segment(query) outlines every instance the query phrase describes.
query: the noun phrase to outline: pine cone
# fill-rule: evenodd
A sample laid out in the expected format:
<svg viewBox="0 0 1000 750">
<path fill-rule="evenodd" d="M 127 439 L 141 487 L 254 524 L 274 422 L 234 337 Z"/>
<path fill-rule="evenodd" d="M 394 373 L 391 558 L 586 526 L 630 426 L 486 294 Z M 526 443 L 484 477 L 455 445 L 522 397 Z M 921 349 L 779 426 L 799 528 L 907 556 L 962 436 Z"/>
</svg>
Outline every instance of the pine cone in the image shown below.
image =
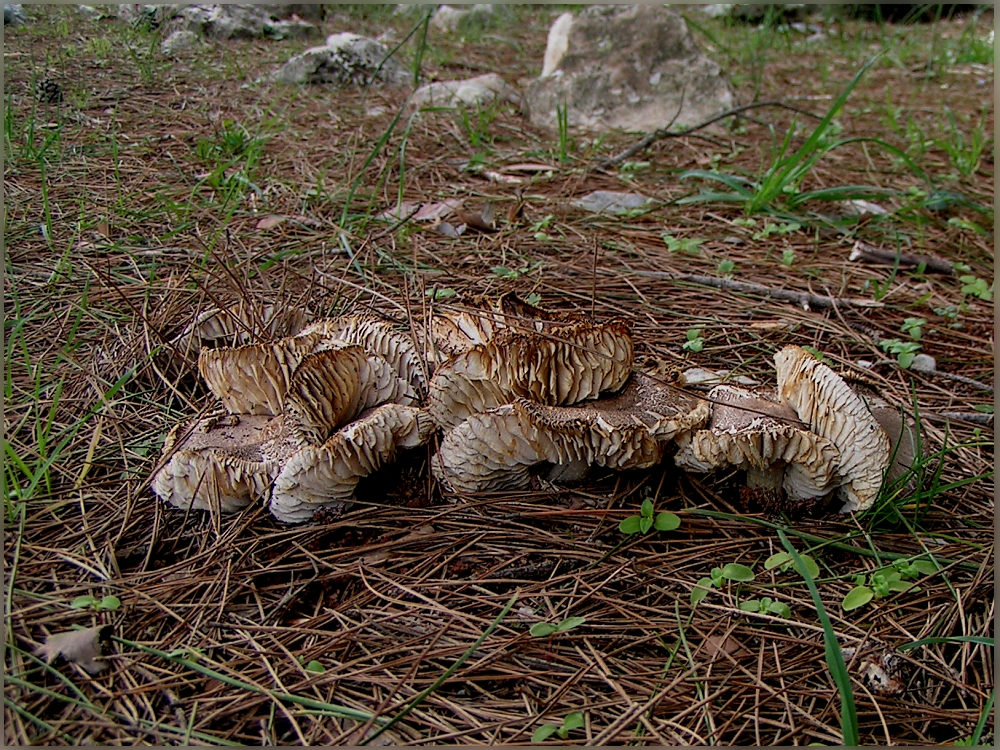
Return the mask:
<svg viewBox="0 0 1000 750">
<path fill-rule="evenodd" d="M 63 92 L 59 83 L 47 77 L 38 80 L 35 85 L 35 98 L 40 102 L 46 104 L 55 104 L 63 101 Z"/>
</svg>

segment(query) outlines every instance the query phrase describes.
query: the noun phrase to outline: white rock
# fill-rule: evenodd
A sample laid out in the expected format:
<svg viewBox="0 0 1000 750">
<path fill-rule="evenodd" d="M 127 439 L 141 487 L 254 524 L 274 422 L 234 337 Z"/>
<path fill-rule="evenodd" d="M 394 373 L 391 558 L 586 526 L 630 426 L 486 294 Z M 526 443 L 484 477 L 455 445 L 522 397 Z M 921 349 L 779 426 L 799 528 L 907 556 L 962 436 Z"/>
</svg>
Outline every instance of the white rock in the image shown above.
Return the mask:
<svg viewBox="0 0 1000 750">
<path fill-rule="evenodd" d="M 311 48 L 292 58 L 272 75 L 272 80 L 294 84 L 317 83 L 331 83 L 343 86 L 351 84 L 366 85 L 371 81 L 401 85 L 410 81 L 410 73 L 394 58 L 385 59 L 390 50 L 374 40 L 351 33 L 339 33 L 328 36 L 326 45 Z"/>
<path fill-rule="evenodd" d="M 626 213 L 630 211 L 649 207 L 655 200 L 639 193 L 598 190 L 571 202 L 572 206 L 596 213 Z"/>
<path fill-rule="evenodd" d="M 179 29 L 168 35 L 161 43 L 161 51 L 164 56 L 173 56 L 181 52 L 193 49 L 201 44 L 201 39 L 197 33 L 186 29 Z"/>
<path fill-rule="evenodd" d="M 410 104 L 415 107 L 442 107 L 447 108 L 470 107 L 486 105 L 498 99 L 511 96 L 503 79 L 498 74 L 490 73 L 470 79 L 458 81 L 441 81 L 425 85 L 416 90 L 411 97 Z"/>
<path fill-rule="evenodd" d="M 930 373 L 936 371 L 936 361 L 932 356 L 922 353 L 916 354 L 911 364 L 910 369 L 920 372 Z"/>
<path fill-rule="evenodd" d="M 569 125 L 594 132 L 611 130 L 650 131 L 664 127 L 673 120 L 677 126 L 692 125 L 733 106 L 732 93 L 718 66 L 700 51 L 679 14 L 670 7 L 651 5 L 594 5 L 577 14 L 563 13 L 551 25 L 541 76 L 530 83 L 524 95 L 523 110 L 528 123 L 553 129 L 557 124 L 557 105 L 567 105 Z"/>
</svg>

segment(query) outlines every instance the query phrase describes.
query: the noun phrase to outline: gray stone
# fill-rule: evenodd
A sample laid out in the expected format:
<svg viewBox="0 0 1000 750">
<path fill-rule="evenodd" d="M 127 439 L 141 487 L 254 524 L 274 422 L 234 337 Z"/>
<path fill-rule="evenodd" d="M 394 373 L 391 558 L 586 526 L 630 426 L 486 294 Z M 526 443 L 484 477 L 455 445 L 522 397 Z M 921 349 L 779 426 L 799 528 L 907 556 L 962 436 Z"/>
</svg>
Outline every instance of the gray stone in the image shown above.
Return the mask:
<svg viewBox="0 0 1000 750">
<path fill-rule="evenodd" d="M 4 25 L 21 25 L 25 23 L 27 19 L 26 15 L 21 4 L 4 4 Z"/>
<path fill-rule="evenodd" d="M 304 38 L 321 35 L 320 27 L 303 20 L 276 20 L 267 9 L 282 6 L 261 6 L 242 4 L 227 5 L 190 5 L 180 9 L 172 26 L 176 30 L 187 30 L 204 37 L 223 40 L 230 39 L 254 39 L 265 38 L 277 40 L 288 38 Z"/>
<path fill-rule="evenodd" d="M 177 55 L 178 53 L 191 50 L 202 45 L 202 39 L 196 32 L 186 29 L 179 29 L 169 34 L 161 43 L 161 53 L 168 57 Z"/>
<path fill-rule="evenodd" d="M 936 360 L 931 356 L 923 353 L 919 353 L 915 355 L 910 367 L 913 370 L 926 373 L 932 373 L 936 371 Z"/>
<path fill-rule="evenodd" d="M 425 85 L 416 90 L 411 97 L 410 104 L 415 107 L 432 107 L 453 108 L 483 106 L 499 99 L 510 98 L 511 93 L 503 79 L 497 74 L 491 73 L 469 79 L 456 81 L 441 81 Z"/>
<path fill-rule="evenodd" d="M 432 25 L 439 30 L 447 33 L 464 32 L 474 28 L 488 28 L 495 24 L 504 12 L 510 13 L 506 5 L 484 4 L 476 4 L 474 5 L 457 8 L 447 5 L 441 5 L 436 11 L 431 21 Z"/>
<path fill-rule="evenodd" d="M 718 66 L 700 51 L 679 14 L 670 7 L 638 5 L 618 6 L 590 6 L 576 15 L 566 13 L 557 18 L 550 29 L 541 77 L 528 84 L 522 107 L 527 121 L 533 125 L 554 128 L 557 124 L 557 105 L 565 104 L 570 126 L 592 131 L 624 130 L 646 132 L 665 127 L 673 120 L 676 126 L 693 125 L 733 106 L 732 93 Z"/>
<path fill-rule="evenodd" d="M 82 5 L 76 5 L 81 16 L 90 21 L 96 21 L 105 17 L 105 13 L 100 9 L 94 6 L 80 4 Z"/>
<path fill-rule="evenodd" d="M 341 33 L 328 36 L 326 45 L 311 48 L 292 58 L 272 76 L 272 80 L 293 84 L 318 83 L 331 83 L 342 86 L 353 84 L 363 86 L 372 82 L 402 85 L 410 81 L 411 73 L 394 58 L 386 59 L 389 53 L 388 49 L 374 40 L 350 33 Z"/>
<path fill-rule="evenodd" d="M 652 198 L 633 192 L 621 192 L 598 190 L 571 202 L 572 206 L 596 213 L 607 213 L 620 214 L 649 207 L 655 202 Z"/>
</svg>

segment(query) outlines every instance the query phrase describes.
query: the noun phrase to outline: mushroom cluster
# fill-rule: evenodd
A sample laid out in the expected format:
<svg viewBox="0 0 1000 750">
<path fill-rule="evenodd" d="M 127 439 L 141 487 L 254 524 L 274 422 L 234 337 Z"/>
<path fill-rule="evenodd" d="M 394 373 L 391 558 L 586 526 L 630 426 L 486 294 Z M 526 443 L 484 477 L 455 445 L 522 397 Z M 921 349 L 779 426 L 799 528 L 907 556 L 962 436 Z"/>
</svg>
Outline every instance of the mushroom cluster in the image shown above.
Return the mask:
<svg viewBox="0 0 1000 750">
<path fill-rule="evenodd" d="M 168 503 L 184 508 L 236 511 L 259 499 L 269 498 L 269 509 L 282 522 L 308 521 L 319 508 L 341 506 L 351 497 L 358 480 L 394 459 L 397 449 L 425 444 L 435 427 L 427 412 L 419 407 L 426 381 L 414 343 L 384 322 L 364 316 L 349 316 L 337 319 L 316 321 L 295 335 L 272 342 L 230 348 L 202 349 L 198 359 L 199 373 L 222 407 L 206 418 L 182 422 L 167 435 L 163 453 L 170 458 L 154 476 L 151 489 Z"/>
<path fill-rule="evenodd" d="M 651 468 L 675 445 L 675 465 L 696 473 L 731 467 L 746 471 L 747 485 L 781 493 L 790 502 L 821 502 L 836 493 L 846 512 L 870 507 L 885 479 L 895 480 L 912 464 L 916 450 L 911 425 L 873 391 L 852 387 L 800 347 L 790 346 L 775 354 L 777 388 L 772 391 L 718 384 L 704 396 L 657 375 L 661 368 L 636 368 L 631 328 L 621 319 L 599 324 L 580 316 L 545 311 L 509 293 L 494 301 L 476 299 L 459 312 L 436 315 L 412 337 L 373 317 L 351 316 L 317 321 L 278 341 L 200 351 L 199 372 L 220 405 L 209 417 L 182 422 L 169 433 L 164 444 L 165 463 L 152 480 L 155 493 L 177 507 L 234 511 L 265 498 L 273 515 L 285 522 L 308 521 L 319 508 L 341 508 L 349 501 L 359 480 L 395 458 L 397 450 L 426 443 L 437 429 L 443 432 L 431 469 L 441 483 L 459 493 L 524 488 L 539 469 L 549 468 L 549 479 L 579 480 L 593 465 L 617 470 Z"/>
</svg>

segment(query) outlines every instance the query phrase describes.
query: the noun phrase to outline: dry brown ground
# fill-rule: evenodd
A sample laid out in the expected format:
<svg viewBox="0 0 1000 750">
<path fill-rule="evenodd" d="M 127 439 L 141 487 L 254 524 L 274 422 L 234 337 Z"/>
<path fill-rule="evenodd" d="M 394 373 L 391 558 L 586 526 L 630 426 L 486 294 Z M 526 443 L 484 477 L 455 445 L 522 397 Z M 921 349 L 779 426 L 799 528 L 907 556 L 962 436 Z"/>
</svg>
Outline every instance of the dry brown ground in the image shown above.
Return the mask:
<svg viewBox="0 0 1000 750">
<path fill-rule="evenodd" d="M 857 87 L 840 119 L 844 135 L 877 135 L 911 152 L 938 188 L 961 192 L 988 210 L 930 211 L 906 195 L 882 201 L 894 214 L 831 226 L 815 220 L 799 231 L 755 241 L 738 206 L 670 204 L 698 188 L 679 171 L 713 166 L 755 174 L 793 117 L 782 109 L 756 109 L 751 122 L 657 142 L 631 171 L 593 169 L 632 140 L 618 135 L 597 145 L 574 133 L 568 165 L 559 164 L 557 136 L 528 128 L 513 107 L 492 111 L 481 129 L 449 114 L 424 116 L 410 128 L 400 168 L 401 125 L 366 170 L 361 167 L 403 100 L 401 92 L 301 90 L 252 82 L 305 44 L 232 41 L 174 63 L 146 53 L 150 36 L 126 31 L 117 21 L 81 22 L 73 10 L 33 7 L 36 23 L 5 34 L 5 388 L 6 740 L 17 743 L 338 744 L 362 738 L 365 723 L 338 715 L 335 706 L 395 717 L 469 651 L 516 593 L 515 605 L 462 665 L 376 742 L 526 744 L 539 724 L 582 710 L 587 724 L 568 736 L 574 744 L 835 744 L 841 741 L 840 700 L 824 658 L 823 631 L 807 589 L 796 576 L 762 570 L 782 527 L 823 565 L 818 590 L 843 644 L 884 643 L 893 648 L 929 636 L 993 636 L 992 426 L 941 416 L 992 405 L 992 393 L 969 383 L 901 369 L 869 337 L 899 338 L 906 317 L 926 318 L 923 348 L 944 372 L 991 384 L 993 303 L 963 293 L 958 279 L 848 261 L 855 240 L 945 258 L 992 284 L 993 149 L 969 176 L 961 176 L 935 139 L 947 138 L 946 105 L 967 135 L 987 104 L 986 134 L 993 133 L 993 66 L 946 60 L 969 20 L 903 28 L 845 23 L 842 41 L 787 48 L 757 32 L 705 22 L 723 44 L 712 50 L 736 80 L 738 100 L 780 98 L 821 114 L 882 39 L 891 55 Z M 262 507 L 217 519 L 156 503 L 148 488 L 165 430 L 209 401 L 193 367 L 159 348 L 206 308 L 238 303 L 300 305 L 319 315 L 374 308 L 401 325 L 427 314 L 430 287 L 473 293 L 534 292 L 550 307 L 631 319 L 639 355 L 771 378 L 771 354 L 788 343 L 814 346 L 836 367 L 857 375 L 859 358 L 877 362 L 867 375 L 892 403 L 919 414 L 929 453 L 945 456 L 928 464 L 924 496 L 888 497 L 866 516 L 772 519 L 740 503 L 737 475 L 698 477 L 671 468 L 597 477 L 581 486 L 462 498 L 443 496 L 426 473 L 427 451 L 419 451 L 362 485 L 349 514 L 292 528 L 277 524 Z M 902 653 L 904 692 L 877 696 L 851 666 L 863 743 L 952 743 L 970 736 L 993 690 L 992 648 L 969 642 L 925 645 Z M 431 34 L 423 72 L 439 79 L 497 71 L 514 84 L 539 73 L 549 11 L 518 9 L 513 21 L 464 41 Z M 501 218 L 520 200 L 524 215 L 495 234 L 448 238 L 424 228 L 364 221 L 400 199 L 426 202 L 458 197 L 473 209 L 490 200 Z M 716 273 L 728 258 L 736 278 L 773 287 L 870 300 L 884 287 L 881 307 L 820 310 L 641 275 L 645 272 Z M 823 158 L 804 185 L 809 189 L 850 184 L 927 188 L 876 148 L 854 145 Z M 228 201 L 206 178 L 212 166 L 199 142 L 220 143 L 227 119 L 267 136 L 250 176 L 257 186 Z M 945 568 L 910 591 L 846 613 L 839 606 L 857 574 L 929 549 Z M 97 623 L 114 626 L 109 668 L 94 679 L 65 663 L 46 670 L 30 653 L 48 634 Z M 635 189 L 669 203 L 640 217 L 596 217 L 568 208 L 568 200 L 596 189 Z M 679 531 L 625 539 L 616 526 L 646 498 L 683 518 Z M 757 566 L 755 583 L 717 591 L 692 609 L 689 591 L 712 567 L 733 561 Z M 325 31 L 408 29 L 405 19 L 341 8 L 326 20 Z M 471 165 L 494 168 L 540 160 L 554 169 L 520 186 L 493 183 Z M 791 620 L 747 616 L 737 601 L 765 594 L 790 604 Z M 62 106 L 33 105 L 30 85 L 48 68 L 67 96 Z M 530 622 L 585 616 L 585 624 L 553 638 L 532 638 Z M 887 102 L 924 131 L 923 150 L 887 126 Z M 118 596 L 122 607 L 103 613 L 69 604 L 85 594 Z M 662 233 L 702 240 L 700 255 L 667 252 Z M 697 355 L 681 349 L 688 328 L 702 328 L 705 348 Z M 275 229 L 257 229 L 261 217 L 290 216 Z M 496 267 L 532 269 L 511 280 L 490 271 Z M 341 232 L 343 205 L 357 176 L 360 181 Z M 939 312 L 951 305 L 961 328 Z M 989 12 L 974 33 L 993 28 Z"/>
</svg>

